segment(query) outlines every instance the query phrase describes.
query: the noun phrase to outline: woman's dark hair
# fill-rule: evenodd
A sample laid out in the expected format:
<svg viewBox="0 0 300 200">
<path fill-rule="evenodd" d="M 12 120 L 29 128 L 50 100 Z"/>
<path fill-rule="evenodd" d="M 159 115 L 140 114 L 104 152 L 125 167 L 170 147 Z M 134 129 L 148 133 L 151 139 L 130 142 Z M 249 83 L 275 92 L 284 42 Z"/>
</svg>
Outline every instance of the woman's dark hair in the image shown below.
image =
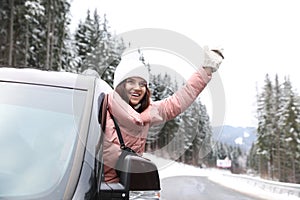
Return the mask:
<svg viewBox="0 0 300 200">
<path fill-rule="evenodd" d="M 140 102 L 141 104 L 136 110 L 133 105 L 130 104 L 126 91 L 125 87 L 126 81 L 127 80 L 123 80 L 116 88 L 115 91 L 120 95 L 122 99 L 128 103 L 130 105 L 139 113 L 143 112 L 150 104 L 150 101 L 151 93 L 148 87 L 146 85 L 146 92 L 144 96 Z"/>
</svg>

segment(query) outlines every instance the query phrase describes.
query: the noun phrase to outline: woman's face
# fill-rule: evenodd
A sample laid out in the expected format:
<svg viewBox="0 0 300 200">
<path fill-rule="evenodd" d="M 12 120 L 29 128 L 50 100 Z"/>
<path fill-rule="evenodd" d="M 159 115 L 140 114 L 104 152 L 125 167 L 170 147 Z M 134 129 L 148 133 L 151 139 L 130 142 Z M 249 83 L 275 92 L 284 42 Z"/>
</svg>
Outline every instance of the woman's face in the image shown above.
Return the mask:
<svg viewBox="0 0 300 200">
<path fill-rule="evenodd" d="M 146 86 L 147 84 L 145 80 L 141 78 L 137 77 L 132 77 L 127 79 L 126 79 L 125 83 L 125 87 L 126 93 L 128 97 L 129 101 L 130 104 L 134 106 L 138 104 L 142 99 L 146 93 Z"/>
</svg>

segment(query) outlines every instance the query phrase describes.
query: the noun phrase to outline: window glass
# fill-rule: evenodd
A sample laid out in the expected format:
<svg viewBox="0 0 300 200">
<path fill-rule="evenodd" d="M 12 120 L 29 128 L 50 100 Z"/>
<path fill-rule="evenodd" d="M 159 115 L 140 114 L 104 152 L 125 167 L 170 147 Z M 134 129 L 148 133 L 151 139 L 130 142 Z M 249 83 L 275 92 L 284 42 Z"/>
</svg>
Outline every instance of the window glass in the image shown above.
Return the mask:
<svg viewBox="0 0 300 200">
<path fill-rule="evenodd" d="M 0 165 L 0 197 L 9 196 L 38 195 L 36 194 L 47 193 L 59 186 L 71 160 L 74 147 L 76 143 L 80 119 L 83 111 L 86 91 L 46 86 L 0 82 L 0 156 L 1 160 Z"/>
</svg>

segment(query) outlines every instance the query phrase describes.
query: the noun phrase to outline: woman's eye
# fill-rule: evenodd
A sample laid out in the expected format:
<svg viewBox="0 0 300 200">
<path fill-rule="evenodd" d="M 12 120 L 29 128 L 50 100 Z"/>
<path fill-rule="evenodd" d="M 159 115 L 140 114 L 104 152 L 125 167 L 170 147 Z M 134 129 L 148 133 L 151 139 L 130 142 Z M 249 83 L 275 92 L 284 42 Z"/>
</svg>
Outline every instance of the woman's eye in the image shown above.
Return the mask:
<svg viewBox="0 0 300 200">
<path fill-rule="evenodd" d="M 140 83 L 139 84 L 140 87 L 145 87 L 146 85 L 146 83 L 144 82 L 142 82 Z"/>
<path fill-rule="evenodd" d="M 141 82 L 140 82 L 133 80 L 129 79 L 125 82 L 130 85 L 134 85 L 138 84 L 139 87 L 146 87 L 147 83 L 143 81 Z"/>
<path fill-rule="evenodd" d="M 126 82 L 130 84 L 133 84 L 135 82 L 132 80 L 127 80 Z"/>
</svg>

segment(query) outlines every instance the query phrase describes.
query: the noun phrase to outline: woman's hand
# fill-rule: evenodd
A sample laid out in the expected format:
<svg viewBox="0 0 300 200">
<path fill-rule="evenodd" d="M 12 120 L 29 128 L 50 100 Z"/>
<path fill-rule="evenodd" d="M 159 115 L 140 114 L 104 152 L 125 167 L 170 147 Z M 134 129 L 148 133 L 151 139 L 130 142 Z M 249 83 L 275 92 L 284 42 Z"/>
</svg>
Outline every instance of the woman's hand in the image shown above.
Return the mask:
<svg viewBox="0 0 300 200">
<path fill-rule="evenodd" d="M 217 71 L 224 58 L 223 53 L 223 49 L 211 49 L 211 50 L 206 46 L 205 45 L 203 49 L 204 53 L 204 58 L 203 67 L 206 71 L 208 74 L 208 75 L 212 73 Z M 210 68 L 211 70 L 208 69 Z"/>
</svg>

